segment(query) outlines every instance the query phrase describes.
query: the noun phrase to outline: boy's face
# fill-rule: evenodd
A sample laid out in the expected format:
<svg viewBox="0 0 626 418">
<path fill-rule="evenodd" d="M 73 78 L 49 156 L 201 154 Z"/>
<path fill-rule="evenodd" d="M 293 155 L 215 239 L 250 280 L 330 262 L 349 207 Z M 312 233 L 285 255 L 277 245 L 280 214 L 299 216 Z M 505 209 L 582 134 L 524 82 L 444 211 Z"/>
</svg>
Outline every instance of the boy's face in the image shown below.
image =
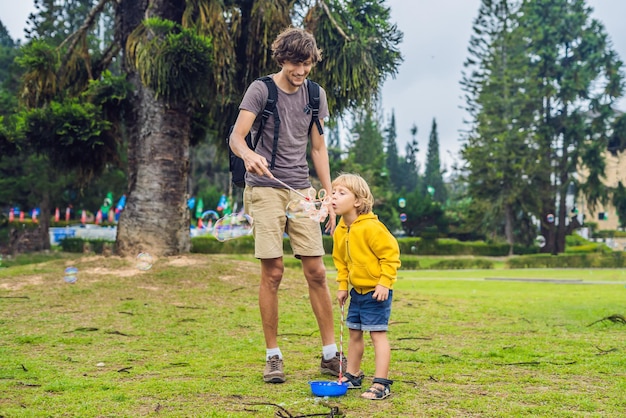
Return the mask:
<svg viewBox="0 0 626 418">
<path fill-rule="evenodd" d="M 359 201 L 353 193 L 345 187 L 340 185 L 333 186 L 331 204 L 335 213 L 335 214 L 344 216 L 350 214 L 357 215 L 357 209 L 360 205 Z"/>
<path fill-rule="evenodd" d="M 296 88 L 300 87 L 302 85 L 309 74 L 313 66 L 313 63 L 311 59 L 301 62 L 297 62 L 285 61 L 282 65 L 281 71 L 285 79 L 292 86 Z"/>
</svg>

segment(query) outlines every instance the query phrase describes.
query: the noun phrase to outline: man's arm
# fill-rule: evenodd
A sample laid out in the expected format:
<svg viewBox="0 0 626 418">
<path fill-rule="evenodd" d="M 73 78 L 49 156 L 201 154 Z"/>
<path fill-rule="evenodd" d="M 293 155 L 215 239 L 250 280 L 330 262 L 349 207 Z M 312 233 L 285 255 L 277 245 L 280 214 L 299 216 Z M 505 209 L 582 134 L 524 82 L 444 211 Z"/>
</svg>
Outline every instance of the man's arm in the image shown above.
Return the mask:
<svg viewBox="0 0 626 418">
<path fill-rule="evenodd" d="M 241 109 L 239 113 L 231 134 L 229 142 L 230 147 L 233 152 L 244 161 L 246 171 L 259 175 L 265 175 L 273 179 L 273 176 L 268 168 L 269 164 L 265 158 L 249 148 L 244 137 L 249 133 L 256 118 L 255 114 L 249 111 Z"/>
<path fill-rule="evenodd" d="M 319 132 L 314 125 L 311 130 L 311 158 L 317 174 L 323 188 L 327 191 L 327 195 L 331 195 L 332 191 L 328 152 L 327 150 L 324 136 L 319 134 Z M 333 233 L 336 225 L 336 215 L 331 205 L 328 206 L 329 218 L 325 230 L 331 234 Z M 323 129 L 324 124 L 323 120 L 319 120 Z"/>
</svg>

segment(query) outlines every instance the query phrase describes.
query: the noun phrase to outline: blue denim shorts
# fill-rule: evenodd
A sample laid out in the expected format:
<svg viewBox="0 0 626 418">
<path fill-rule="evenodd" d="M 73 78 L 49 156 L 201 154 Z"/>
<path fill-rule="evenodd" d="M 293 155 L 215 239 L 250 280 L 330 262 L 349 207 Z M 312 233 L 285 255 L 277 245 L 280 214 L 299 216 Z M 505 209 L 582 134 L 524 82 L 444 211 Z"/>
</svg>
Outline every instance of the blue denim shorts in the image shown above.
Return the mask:
<svg viewBox="0 0 626 418">
<path fill-rule="evenodd" d="M 382 302 L 378 301 L 373 298 L 374 291 L 364 294 L 360 294 L 353 289 L 350 292 L 350 301 L 346 323 L 347 327 L 350 329 L 365 331 L 387 331 L 390 316 L 393 291 L 389 290 L 389 296 L 387 300 Z"/>
</svg>

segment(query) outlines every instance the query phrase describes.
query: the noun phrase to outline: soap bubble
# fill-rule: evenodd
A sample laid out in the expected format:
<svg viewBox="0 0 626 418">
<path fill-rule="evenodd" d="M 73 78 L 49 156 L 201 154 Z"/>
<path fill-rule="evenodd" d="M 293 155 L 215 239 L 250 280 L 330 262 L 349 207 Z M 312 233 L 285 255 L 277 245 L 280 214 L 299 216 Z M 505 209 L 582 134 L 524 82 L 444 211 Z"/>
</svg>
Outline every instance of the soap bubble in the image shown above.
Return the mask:
<svg viewBox="0 0 626 418">
<path fill-rule="evenodd" d="M 308 200 L 302 199 L 294 199 L 287 204 L 286 209 L 286 216 L 290 219 L 305 218 L 309 218 L 312 211 L 315 210 L 315 203 Z"/>
<path fill-rule="evenodd" d="M 324 221 L 328 215 L 328 205 L 326 199 L 323 201 L 314 201 L 303 199 L 296 199 L 289 202 L 286 207 L 286 216 L 290 219 L 299 219 L 308 218 L 318 222 Z"/>
<path fill-rule="evenodd" d="M 77 276 L 78 270 L 76 267 L 70 266 L 65 269 L 64 276 L 64 281 L 71 284 L 75 283 L 77 280 Z"/>
<path fill-rule="evenodd" d="M 546 217 L 547 222 L 552 223 L 554 222 L 555 218 L 553 214 L 548 214 Z"/>
<path fill-rule="evenodd" d="M 535 242 L 540 248 L 543 248 L 546 244 L 546 240 L 544 236 L 542 235 L 540 235 L 536 237 Z"/>
<path fill-rule="evenodd" d="M 233 213 L 235 214 L 226 215 L 218 220 L 213 227 L 213 234 L 218 241 L 222 242 L 253 234 L 253 219 L 249 215 L 242 213 Z"/>
<path fill-rule="evenodd" d="M 139 270 L 143 270 L 144 271 L 149 270 L 152 266 L 154 261 L 152 256 L 148 253 L 143 252 L 139 254 L 138 255 L 136 259 L 136 266 Z"/>
</svg>

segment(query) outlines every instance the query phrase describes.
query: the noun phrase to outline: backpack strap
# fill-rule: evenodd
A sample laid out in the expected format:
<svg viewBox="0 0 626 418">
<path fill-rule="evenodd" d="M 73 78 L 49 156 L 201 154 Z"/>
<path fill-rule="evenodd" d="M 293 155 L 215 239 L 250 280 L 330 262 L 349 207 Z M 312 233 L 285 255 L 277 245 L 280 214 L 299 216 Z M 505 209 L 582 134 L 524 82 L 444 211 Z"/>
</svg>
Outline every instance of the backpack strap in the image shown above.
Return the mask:
<svg viewBox="0 0 626 418">
<path fill-rule="evenodd" d="M 276 105 L 278 97 L 278 93 L 277 88 L 273 80 L 270 76 L 259 77 L 258 80 L 263 81 L 268 90 L 268 98 L 266 102 L 265 107 L 262 113 L 259 128 L 253 144 L 255 150 L 259 140 L 262 140 L 262 136 L 265 124 L 270 115 L 274 115 L 274 133 L 272 153 L 270 168 L 273 169 L 275 165 L 280 123 L 280 118 L 278 114 L 278 110 Z"/>
<path fill-rule="evenodd" d="M 309 126 L 309 133 L 314 123 L 317 127 L 319 134 L 323 136 L 324 132 L 319 119 L 320 97 L 320 86 L 315 82 L 307 79 L 307 84 L 309 96 L 309 107 L 312 112 L 312 117 L 311 122 Z"/>
</svg>

